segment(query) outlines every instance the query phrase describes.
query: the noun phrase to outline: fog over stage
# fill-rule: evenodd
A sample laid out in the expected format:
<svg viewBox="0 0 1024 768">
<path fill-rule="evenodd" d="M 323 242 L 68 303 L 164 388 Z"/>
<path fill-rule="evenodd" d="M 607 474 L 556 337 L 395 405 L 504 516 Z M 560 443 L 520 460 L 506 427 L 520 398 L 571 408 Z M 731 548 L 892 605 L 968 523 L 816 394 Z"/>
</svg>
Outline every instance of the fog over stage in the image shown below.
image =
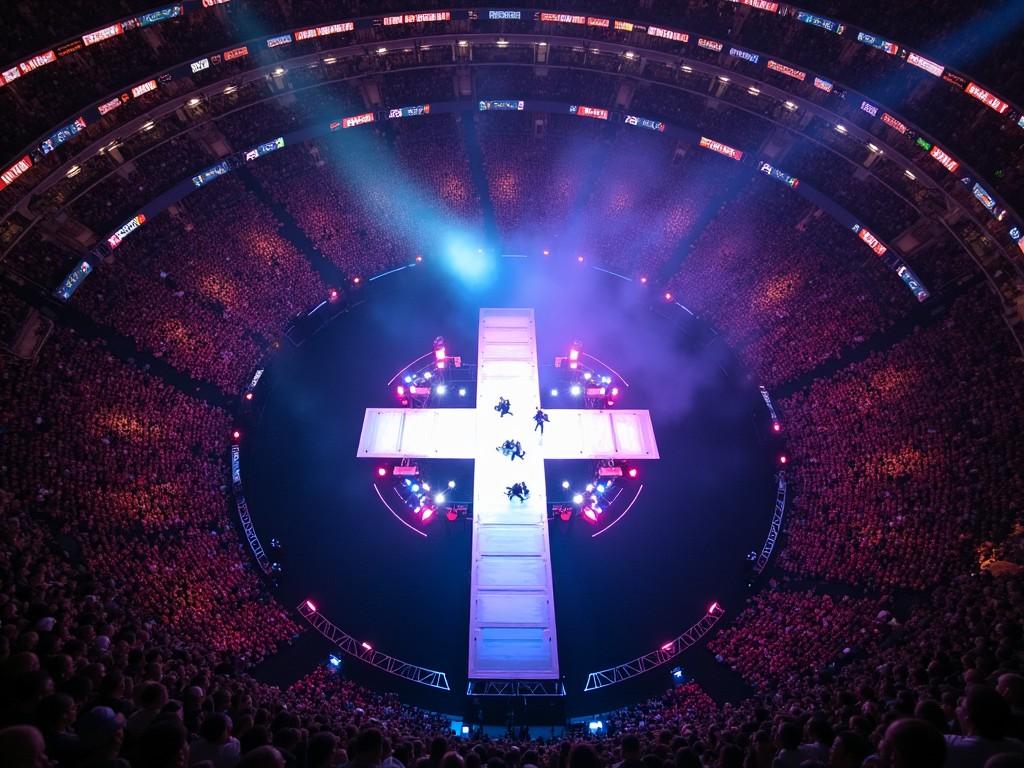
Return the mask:
<svg viewBox="0 0 1024 768">
<path fill-rule="evenodd" d="M 280 587 L 285 603 L 313 598 L 323 614 L 355 636 L 394 656 L 448 673 L 452 694 L 425 691 L 346 659 L 344 673 L 442 711 L 463 712 L 467 677 L 476 675 L 466 639 L 485 625 L 519 624 L 557 633 L 557 651 L 546 670 L 565 680 L 569 713 L 593 712 L 665 689 L 668 668 L 602 692 L 582 694 L 585 675 L 659 647 L 697 620 L 714 600 L 738 612 L 745 596 L 745 554 L 759 547 L 767 530 L 774 493 L 772 451 L 759 437 L 767 432 L 767 417 L 756 386 L 713 332 L 678 308 L 646 295 L 642 287 L 575 265 L 564 274 L 542 259 L 503 262 L 493 288 L 469 291 L 429 265 L 373 283 L 364 300 L 299 349 L 283 351 L 266 372 L 264 410 L 243 446 L 248 498 L 260 536 L 282 538 L 287 555 Z M 412 458 L 436 486 L 455 479 L 458 498 L 473 502 L 477 529 L 490 513 L 497 530 L 521 525 L 535 532 L 509 531 L 509 541 L 543 543 L 543 602 L 517 595 L 508 603 L 526 619 L 501 622 L 499 601 L 474 602 L 477 556 L 508 557 L 493 534 L 478 535 L 467 520 L 450 523 L 438 515 L 417 537 L 392 517 L 374 494 L 373 477 L 381 459 L 356 458 L 370 454 Z M 549 504 L 567 500 L 561 481 L 584 482 L 599 458 L 617 453 L 661 459 L 637 463 L 645 492 L 622 520 L 600 537 L 582 520 L 547 522 Z M 533 307 L 536 326 L 536 370 L 530 393 L 504 383 L 476 386 L 486 359 L 476 337 L 482 308 Z M 463 359 L 469 392 L 460 399 L 454 386 L 424 409 L 400 409 L 387 382 L 399 367 L 423 354 L 438 334 Z M 576 337 L 632 384 L 613 408 L 587 410 L 564 389 L 552 395 L 565 373 L 553 365 Z M 696 648 L 677 659 L 686 669 L 722 673 L 705 651 Z M 494 449 L 506 438 L 521 439 L 527 460 L 512 462 Z M 504 487 L 525 480 L 532 490 L 529 504 L 508 503 Z M 531 418 L 538 403 L 552 416 L 541 445 Z M 499 395 L 510 398 L 514 416 L 501 419 L 492 409 Z M 506 677 L 539 677 L 541 668 L 506 670 Z M 493 656 L 476 668 L 499 678 Z M 702 684 L 727 689 L 735 680 L 701 680 Z M 514 595 L 508 584 L 494 583 L 493 595 Z M 473 441 L 464 436 L 476 417 L 487 428 L 472 431 Z M 497 632 L 490 647 L 499 655 L 504 641 Z"/>
</svg>

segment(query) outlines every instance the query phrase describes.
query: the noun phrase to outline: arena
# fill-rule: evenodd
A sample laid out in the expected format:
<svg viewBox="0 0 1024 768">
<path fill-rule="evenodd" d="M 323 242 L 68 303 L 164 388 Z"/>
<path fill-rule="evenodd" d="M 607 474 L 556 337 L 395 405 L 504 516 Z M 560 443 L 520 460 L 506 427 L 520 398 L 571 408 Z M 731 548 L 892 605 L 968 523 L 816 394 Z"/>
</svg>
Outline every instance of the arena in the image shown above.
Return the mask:
<svg viewBox="0 0 1024 768">
<path fill-rule="evenodd" d="M 164 6 L 125 0 L 55 6 L 18 0 L 3 31 L 0 285 L 0 761 L 4 766 L 282 768 L 809 768 L 1024 766 L 1024 383 L 1024 4 L 1002 3 L 700 0 L 483 6 L 305 0 L 188 0 Z"/>
</svg>

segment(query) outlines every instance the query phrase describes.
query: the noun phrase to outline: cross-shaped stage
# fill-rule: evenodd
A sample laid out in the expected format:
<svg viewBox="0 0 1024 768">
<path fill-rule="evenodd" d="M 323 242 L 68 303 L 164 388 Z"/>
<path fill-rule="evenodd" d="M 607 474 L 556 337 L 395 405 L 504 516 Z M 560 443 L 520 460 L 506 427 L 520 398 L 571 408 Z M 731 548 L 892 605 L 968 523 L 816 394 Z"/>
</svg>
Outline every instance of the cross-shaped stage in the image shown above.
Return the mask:
<svg viewBox="0 0 1024 768">
<path fill-rule="evenodd" d="M 555 680 L 559 677 L 548 529 L 544 459 L 610 459 L 639 460 L 660 458 L 648 410 L 550 410 L 546 434 L 532 437 L 534 411 L 540 405 L 535 323 L 533 309 L 480 309 L 477 402 L 475 409 L 366 409 L 357 455 L 361 457 L 474 459 L 473 541 L 470 620 L 469 676 L 470 680 Z M 507 439 L 520 440 L 527 454 L 523 460 L 512 461 L 496 449 Z M 525 503 L 507 500 L 504 490 L 517 482 L 525 482 L 532 491 Z M 514 415 L 502 419 L 493 407 L 501 396 L 510 399 Z"/>
</svg>

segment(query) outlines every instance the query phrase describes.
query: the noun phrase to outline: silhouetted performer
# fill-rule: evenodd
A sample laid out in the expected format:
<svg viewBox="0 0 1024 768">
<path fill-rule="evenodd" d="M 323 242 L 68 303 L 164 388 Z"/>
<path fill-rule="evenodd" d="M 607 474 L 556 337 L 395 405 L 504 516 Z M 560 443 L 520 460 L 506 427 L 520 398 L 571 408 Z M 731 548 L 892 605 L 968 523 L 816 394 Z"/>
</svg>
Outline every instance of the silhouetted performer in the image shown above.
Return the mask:
<svg viewBox="0 0 1024 768">
<path fill-rule="evenodd" d="M 521 503 L 525 501 L 524 484 L 520 483 L 516 483 L 512 486 L 506 488 L 506 493 L 510 502 L 514 498 L 518 498 Z"/>
<path fill-rule="evenodd" d="M 510 456 L 516 451 L 515 444 L 512 440 L 507 440 L 502 443 L 503 444 L 495 449 L 500 452 L 506 456 Z"/>
<path fill-rule="evenodd" d="M 511 455 L 511 461 L 514 461 L 515 458 L 525 459 L 525 451 L 523 451 L 520 441 L 516 440 L 514 444 L 514 450 Z"/>
<path fill-rule="evenodd" d="M 545 423 L 549 422 L 549 418 L 547 414 L 543 412 L 540 408 L 537 408 L 535 415 L 533 418 L 535 422 L 535 431 L 539 428 L 543 436 Z"/>
<path fill-rule="evenodd" d="M 510 401 L 500 396 L 498 403 L 495 407 L 495 411 L 499 412 L 501 418 L 505 415 L 513 415 L 510 410 Z"/>
</svg>

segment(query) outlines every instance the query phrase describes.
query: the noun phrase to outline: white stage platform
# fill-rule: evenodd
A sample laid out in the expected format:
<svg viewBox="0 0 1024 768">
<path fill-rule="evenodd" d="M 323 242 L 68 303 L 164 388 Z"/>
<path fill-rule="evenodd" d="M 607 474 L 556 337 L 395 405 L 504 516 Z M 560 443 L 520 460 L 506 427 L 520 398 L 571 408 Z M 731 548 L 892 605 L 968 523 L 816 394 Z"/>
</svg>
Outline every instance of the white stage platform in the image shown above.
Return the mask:
<svg viewBox="0 0 1024 768">
<path fill-rule="evenodd" d="M 558 680 L 559 671 L 548 530 L 544 459 L 604 459 L 647 460 L 660 458 L 648 410 L 548 410 L 550 421 L 543 436 L 534 430 L 533 414 L 540 403 L 535 321 L 533 309 L 480 309 L 476 408 L 415 409 L 401 408 L 367 408 L 357 453 L 361 458 L 416 458 L 475 459 L 469 653 L 470 680 Z M 526 459 L 511 461 L 496 449 L 507 439 L 522 441 Z M 528 502 L 508 501 L 503 489 L 522 481 L 532 490 Z M 513 414 L 503 418 L 493 409 L 500 396 L 510 400 Z"/>
</svg>

